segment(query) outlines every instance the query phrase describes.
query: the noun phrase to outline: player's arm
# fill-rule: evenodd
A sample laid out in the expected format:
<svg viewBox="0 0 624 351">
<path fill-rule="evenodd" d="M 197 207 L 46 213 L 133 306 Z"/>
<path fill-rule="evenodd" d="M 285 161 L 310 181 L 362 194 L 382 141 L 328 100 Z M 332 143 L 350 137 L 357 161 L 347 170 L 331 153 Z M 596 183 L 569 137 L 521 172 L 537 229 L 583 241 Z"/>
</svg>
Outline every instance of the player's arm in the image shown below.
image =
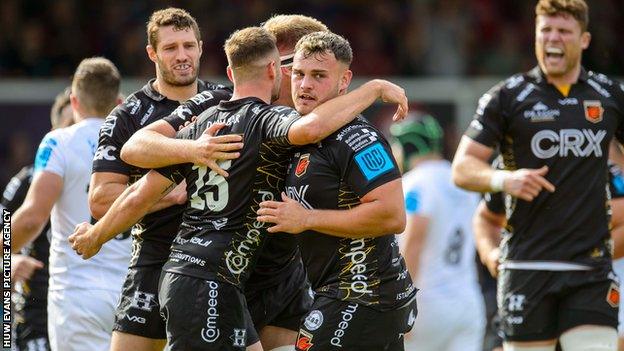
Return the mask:
<svg viewBox="0 0 624 351">
<path fill-rule="evenodd" d="M 174 188 L 175 183 L 157 172 L 152 170 L 139 180 L 123 191 L 103 217 L 93 226 L 88 223 L 82 223 L 77 226 L 75 231 L 69 238 L 72 248 L 85 259 L 98 253 L 102 245 L 120 233 L 126 230 L 145 216 L 154 205 L 170 191 Z"/>
<path fill-rule="evenodd" d="M 408 270 L 413 281 L 416 281 L 419 271 L 419 265 L 422 252 L 424 247 L 429 226 L 429 217 L 421 214 L 410 214 L 407 218 L 406 227 L 401 239 L 400 248 L 401 253 L 404 258 Z"/>
<path fill-rule="evenodd" d="M 62 177 L 54 173 L 46 171 L 42 171 L 35 174 L 31 185 L 22 206 L 15 212 L 12 218 L 12 227 L 11 248 L 13 252 L 17 252 L 28 243 L 35 239 L 38 234 L 40 234 L 49 219 L 52 208 L 60 196 L 63 186 L 63 181 Z"/>
<path fill-rule="evenodd" d="M 494 212 L 487 207 L 485 201 L 481 201 L 473 217 L 473 229 L 475 237 L 475 243 L 481 262 L 486 266 L 493 277 L 497 277 L 500 254 L 499 246 L 501 238 L 501 232 L 506 220 L 504 214 Z"/>
<path fill-rule="evenodd" d="M 288 140 L 293 145 L 303 145 L 317 143 L 352 120 L 363 111 L 379 99 L 387 103 L 398 104 L 397 110 L 393 117 L 395 121 L 405 118 L 408 111 L 408 101 L 404 89 L 388 81 L 376 79 L 368 82 L 353 91 L 330 100 L 316 107 L 313 111 L 294 122 L 288 130 Z"/>
<path fill-rule="evenodd" d="M 281 232 L 295 234 L 310 230 L 319 232 L 339 237 L 352 238 L 374 237 L 402 232 L 405 227 L 405 216 L 401 180 L 396 179 L 372 190 L 361 198 L 361 204 L 347 210 L 328 210 L 306 209 L 298 202 L 282 194 L 282 202 L 274 201 L 268 201 L 262 202 L 258 211 L 258 221 L 277 224 L 267 229 L 270 233 Z"/>
</svg>

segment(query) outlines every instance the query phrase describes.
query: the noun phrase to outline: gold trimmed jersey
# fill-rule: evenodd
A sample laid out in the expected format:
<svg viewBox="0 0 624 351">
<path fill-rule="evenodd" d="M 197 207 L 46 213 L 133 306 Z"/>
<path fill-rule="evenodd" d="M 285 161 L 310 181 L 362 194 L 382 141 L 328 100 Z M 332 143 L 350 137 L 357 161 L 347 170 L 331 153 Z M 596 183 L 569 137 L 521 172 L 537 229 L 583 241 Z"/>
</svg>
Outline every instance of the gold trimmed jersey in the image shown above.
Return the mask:
<svg viewBox="0 0 624 351">
<path fill-rule="evenodd" d="M 289 165 L 286 187 L 288 196 L 296 200 L 308 209 L 334 209 L 345 210 L 360 205 L 360 198 L 376 188 L 401 177 L 387 141 L 377 129 L 360 116 L 316 145 L 307 145 L 297 150 Z M 384 236 L 364 238 L 342 238 L 313 231 L 307 231 L 300 234 L 300 247 L 311 285 L 317 295 L 363 304 L 379 310 L 389 310 L 404 305 L 414 296 L 416 290 L 407 271 L 405 263 L 399 252 L 398 242 L 392 232 Z"/>
<path fill-rule="evenodd" d="M 256 221 L 260 202 L 278 199 L 284 186 L 284 178 L 292 147 L 287 138 L 289 128 L 300 115 L 289 107 L 268 105 L 258 98 L 249 97 L 231 101 L 223 101 L 218 105 L 203 112 L 196 121 L 179 132 L 177 137 L 181 139 L 198 139 L 213 123 L 222 122 L 226 125 L 218 134 L 242 134 L 244 146 L 238 159 L 221 161 L 219 165 L 230 173 L 226 179 L 205 166 L 190 164 L 176 165 L 156 170 L 177 183 L 186 180 L 188 200 L 179 231 L 173 242 L 169 259 L 163 270 L 207 280 L 219 280 L 242 288 L 254 267 L 259 253 L 264 244 L 268 224 Z"/>
<path fill-rule="evenodd" d="M 120 153 L 123 146 L 134 133 L 145 126 L 164 118 L 176 129 L 185 123 L 180 116 L 185 115 L 191 116 L 199 110 L 203 111 L 206 105 L 214 106 L 222 100 L 228 100 L 231 96 L 231 91 L 223 86 L 198 80 L 198 91 L 202 93 L 181 104 L 177 101 L 169 99 L 154 89 L 152 79 L 141 89 L 132 94 L 121 104 L 114 109 L 106 119 L 100 130 L 98 147 L 93 160 L 92 172 L 111 172 L 129 176 L 129 184 L 134 183 L 150 170 L 130 165 L 121 160 Z M 175 205 L 147 215 L 143 218 L 132 228 L 133 244 L 133 252 L 130 267 L 153 265 L 162 265 L 167 259 L 171 242 L 177 232 L 184 206 Z"/>
<path fill-rule="evenodd" d="M 505 169 L 514 170 L 525 168 L 537 169 L 546 166 L 550 168 L 545 178 L 557 188 L 553 194 L 543 190 L 532 202 L 510 197 L 506 200 L 507 226 L 503 242 L 503 264 L 524 261 L 556 262 L 577 267 L 595 267 L 611 263 L 608 221 L 607 161 L 609 144 L 613 138 L 624 143 L 624 86 L 603 75 L 582 70 L 577 83 L 573 84 L 567 96 L 563 96 L 555 86 L 548 83 L 542 71 L 537 67 L 527 73 L 516 75 L 498 84 L 481 98 L 474 118 L 466 132 L 467 136 L 486 146 L 500 149 Z"/>
</svg>

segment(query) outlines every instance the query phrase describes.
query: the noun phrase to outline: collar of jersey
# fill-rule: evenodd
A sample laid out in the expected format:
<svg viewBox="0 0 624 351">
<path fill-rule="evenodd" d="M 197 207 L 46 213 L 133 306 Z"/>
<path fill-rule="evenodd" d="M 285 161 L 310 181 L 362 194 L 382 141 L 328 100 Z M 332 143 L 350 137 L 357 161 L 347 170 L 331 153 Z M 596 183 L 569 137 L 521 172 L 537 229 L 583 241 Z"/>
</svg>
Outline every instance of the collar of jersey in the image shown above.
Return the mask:
<svg viewBox="0 0 624 351">
<path fill-rule="evenodd" d="M 242 105 L 252 102 L 258 102 L 264 104 L 266 103 L 258 97 L 249 96 L 251 97 L 246 97 L 234 100 L 225 100 L 220 102 L 219 104 L 219 108 L 225 110 L 229 110 L 234 109 Z"/>
<path fill-rule="evenodd" d="M 152 78 L 146 83 L 142 89 L 143 93 L 151 99 L 155 101 L 161 101 L 166 99 L 169 100 L 167 97 L 161 94 L 153 88 L 153 83 L 155 80 L 155 78 Z M 198 92 L 200 92 L 206 90 L 206 83 L 198 78 Z"/>
<path fill-rule="evenodd" d="M 528 72 L 528 75 L 535 79 L 536 82 L 540 84 L 549 84 L 544 73 L 538 65 Z M 586 82 L 588 78 L 588 74 L 586 70 L 582 65 L 578 80 L 580 82 Z"/>
</svg>

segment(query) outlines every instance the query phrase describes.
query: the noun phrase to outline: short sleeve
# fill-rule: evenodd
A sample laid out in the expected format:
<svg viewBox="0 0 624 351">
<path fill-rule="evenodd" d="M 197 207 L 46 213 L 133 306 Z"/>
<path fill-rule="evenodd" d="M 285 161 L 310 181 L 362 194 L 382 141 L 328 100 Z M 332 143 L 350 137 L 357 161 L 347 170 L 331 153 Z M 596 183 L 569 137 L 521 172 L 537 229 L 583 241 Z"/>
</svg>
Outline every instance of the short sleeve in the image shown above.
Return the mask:
<svg viewBox="0 0 624 351">
<path fill-rule="evenodd" d="M 356 125 L 351 124 L 341 130 L 345 131 L 338 133 L 333 144 L 335 164 L 339 165 L 342 179 L 361 197 L 378 187 L 384 184 L 401 177 L 399 169 L 392 155 L 390 147 L 384 137 L 371 126 L 362 124 Z"/>
<path fill-rule="evenodd" d="M 98 147 L 94 156 L 93 165 L 93 172 L 111 172 L 126 175 L 130 175 L 131 166 L 121 160 L 120 153 L 123 146 L 134 132 L 135 130 L 130 120 L 131 116 L 124 111 L 121 106 L 117 106 L 105 120 L 100 129 L 99 136 Z"/>
<path fill-rule="evenodd" d="M 288 138 L 288 132 L 293 123 L 300 118 L 300 115 L 292 108 L 284 106 L 271 106 L 261 113 L 260 120 L 262 131 L 263 140 L 283 146 L 289 146 L 291 144 Z"/>
<path fill-rule="evenodd" d="M 504 83 L 503 81 L 482 96 L 479 100 L 477 109 L 472 121 L 465 133 L 465 135 L 478 142 L 486 146 L 494 148 L 498 146 L 503 137 L 504 131 L 504 114 L 501 99 L 501 94 Z"/>
<path fill-rule="evenodd" d="M 62 145 L 61 135 L 56 131 L 52 131 L 43 138 L 39 146 L 35 157 L 34 170 L 35 173 L 42 171 L 52 172 L 62 177 L 64 177 L 67 159 L 65 154 L 62 150 Z"/>
<path fill-rule="evenodd" d="M 30 185 L 30 181 L 32 174 L 32 167 L 24 167 L 20 172 L 13 177 L 11 179 L 3 191 L 0 203 L 4 208 L 12 212 L 14 212 L 22 203 L 25 198 L 27 192 Z"/>
<path fill-rule="evenodd" d="M 163 119 L 168 123 L 176 130 L 186 123 L 191 121 L 192 117 L 201 115 L 200 114 L 204 111 L 213 106 L 218 105 L 221 100 L 229 100 L 231 97 L 231 90 L 225 88 L 217 90 L 206 90 L 196 95 L 179 106 L 168 116 Z"/>
</svg>

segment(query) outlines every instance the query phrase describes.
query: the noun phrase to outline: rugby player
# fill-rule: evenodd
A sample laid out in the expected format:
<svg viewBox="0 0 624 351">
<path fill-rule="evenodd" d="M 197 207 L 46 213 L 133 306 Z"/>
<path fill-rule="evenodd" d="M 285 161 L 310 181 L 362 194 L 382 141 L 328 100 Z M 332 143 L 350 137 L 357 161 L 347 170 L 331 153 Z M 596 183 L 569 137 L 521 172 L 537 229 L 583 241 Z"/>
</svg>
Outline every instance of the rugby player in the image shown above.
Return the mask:
<svg viewBox="0 0 624 351">
<path fill-rule="evenodd" d="M 475 263 L 475 250 L 472 228 L 472 217 L 479 200 L 478 195 L 457 188 L 451 181 L 451 164 L 442 157 L 443 130 L 433 116 L 423 115 L 391 126 L 392 146 L 398 161 L 406 172 L 403 176 L 403 181 L 407 221 L 406 230 L 399 238 L 400 249 L 412 278 L 420 290 L 419 303 L 419 314 L 412 333 L 406 337 L 406 350 L 452 351 L 457 350 L 482 351 L 485 319 L 483 301 L 479 288 Z"/>
<path fill-rule="evenodd" d="M 255 328 L 259 333 L 261 342 L 265 349 L 279 351 L 279 347 L 292 348 L 296 340 L 301 318 L 307 313 L 312 303 L 309 285 L 306 278 L 296 239 L 290 235 L 275 234 L 267 238 L 253 272 L 245 286 L 245 296 Z M 193 162 L 182 147 L 176 147 L 169 144 L 176 133 L 175 125 L 183 121 L 188 122 L 190 114 L 182 111 L 188 109 L 200 113 L 211 106 L 201 103 L 191 106 L 186 106 L 197 99 L 191 99 L 170 116 L 150 125 L 134 134 L 122 149 L 122 159 L 131 164 L 146 167 L 156 167 L 176 163 Z M 261 25 L 276 37 L 276 43 L 280 56 L 282 73 L 286 78 L 281 80 L 280 96 L 272 104 L 294 107 L 291 95 L 290 69 L 293 59 L 295 45 L 300 38 L 309 33 L 328 30 L 326 26 L 314 18 L 300 15 L 275 15 Z M 210 160 L 213 169 L 219 166 Z"/>
<path fill-rule="evenodd" d="M 506 236 L 501 250 L 498 287 L 498 304 L 504 336 L 504 350 L 554 350 L 558 338 L 563 350 L 615 350 L 617 346 L 617 319 L 619 299 L 619 287 L 611 268 L 611 245 L 608 216 L 606 183 L 608 148 L 614 137 L 620 143 L 624 142 L 624 86 L 603 75 L 585 70 L 581 65 L 582 51 L 589 46 L 591 35 L 587 32 L 588 8 L 584 0 L 540 0 L 536 7 L 535 48 L 538 66 L 529 72 L 516 75 L 497 85 L 481 98 L 475 117 L 461 141 L 453 163 L 453 179 L 457 185 L 470 190 L 483 192 L 502 191 L 508 194 Z M 500 148 L 506 170 L 492 170 L 487 162 L 495 147 Z"/>
<path fill-rule="evenodd" d="M 87 192 L 89 181 L 91 161 L 96 150 L 98 131 L 106 116 L 119 102 L 120 75 L 113 63 L 103 58 L 90 58 L 82 61 L 74 74 L 72 85 L 71 104 L 76 123 L 70 127 L 53 130 L 44 137 L 39 147 L 35 161 L 33 181 L 22 206 L 16 211 L 12 219 L 12 250 L 17 251 L 39 234 L 50 217 L 51 227 L 49 266 L 48 315 L 48 331 L 51 350 L 100 350 L 104 351 L 109 349 L 115 306 L 118 301 L 121 285 L 130 258 L 131 240 L 115 240 L 102 249 L 102 255 L 95 260 L 86 262 L 75 255 L 66 239 L 77 224 L 90 218 L 87 203 Z"/>
<path fill-rule="evenodd" d="M 390 147 L 381 132 L 360 116 L 317 143 L 297 149 L 290 161 L 285 190 L 291 198 L 282 193 L 282 201 L 264 201 L 258 213 L 258 221 L 274 223 L 269 232 L 305 233 L 300 236 L 301 251 L 310 281 L 315 292 L 314 304 L 301 325 L 296 346 L 296 350 L 325 350 L 341 348 L 351 350 L 403 350 L 403 334 L 410 330 L 415 318 L 415 290 L 393 234 L 404 230 L 405 220 L 400 173 L 391 155 Z M 332 32 L 317 32 L 305 36 L 297 43 L 292 70 L 292 97 L 298 112 L 304 114 L 346 96 L 352 75 L 349 66 L 352 60 L 352 52 L 348 41 Z"/>
<path fill-rule="evenodd" d="M 276 198 L 282 188 L 288 154 L 294 145 L 300 145 L 318 141 L 351 120 L 378 98 L 391 103 L 399 103 L 396 118 L 403 118 L 407 110 L 407 101 L 403 89 L 387 81 L 373 80 L 346 96 L 326 103 L 302 118 L 292 108 L 267 105 L 279 96 L 281 73 L 279 54 L 275 45 L 275 37 L 262 28 L 253 27 L 234 32 L 226 42 L 225 48 L 228 59 L 228 76 L 234 83 L 234 94 L 232 99 L 202 113 L 194 124 L 182 130 L 177 137 L 182 139 L 199 137 L 213 122 L 221 121 L 226 124 L 225 131 L 243 134 L 245 146 L 239 159 L 221 161 L 221 167 L 230 174 L 227 179 L 201 165 L 185 164 L 150 172 L 145 179 L 128 189 L 99 223 L 92 227 L 85 223 L 77 229 L 72 241 L 75 249 L 86 258 L 98 252 L 99 243 L 112 235 L 113 228 L 130 226 L 168 189 L 172 188 L 172 179 L 178 182 L 186 179 L 189 204 L 179 233 L 174 241 L 161 286 L 161 310 L 167 318 L 168 347 L 174 350 L 189 348 L 211 350 L 244 349 L 248 333 L 254 332 L 241 290 L 254 265 L 265 234 L 265 226 L 255 220 L 255 213 L 261 200 Z M 248 349 L 263 349 L 258 342 Z M 189 305 L 187 301 L 198 301 L 198 305 Z M 197 318 L 188 318 L 191 313 Z"/>
<path fill-rule="evenodd" d="M 49 233 L 50 225 L 49 220 L 40 234 L 37 235 L 33 242 L 25 245 L 19 253 L 11 254 L 11 270 L 12 284 L 16 291 L 12 298 L 13 305 L 16 313 L 14 346 L 16 351 L 26 351 L 49 350 L 49 345 L 47 327 L 47 304 L 48 282 Z M 22 204 L 32 182 L 34 164 L 25 167 L 9 181 L 3 193 L 0 202 L 0 209 L 6 209 L 12 213 Z M 52 130 L 67 127 L 73 124 L 73 113 L 70 102 L 70 87 L 56 96 L 50 115 Z"/>
<path fill-rule="evenodd" d="M 624 247 L 624 174 L 621 167 L 613 161 L 609 166 L 610 171 L 609 176 L 609 182 L 612 199 L 610 204 L 612 213 L 611 216 L 611 232 L 614 242 L 614 257 L 617 258 L 613 263 L 613 269 L 621 280 L 624 276 L 624 261 L 622 248 Z M 618 351 L 624 351 L 624 310 L 620 309 L 618 318 L 619 322 L 618 329 L 619 338 L 618 343 Z"/>
<path fill-rule="evenodd" d="M 147 82 L 143 88 L 130 95 L 123 103 L 110 113 L 101 129 L 97 151 L 93 160 L 93 172 L 90 185 L 89 204 L 91 212 L 96 219 L 102 217 L 117 197 L 131 184 L 147 173 L 148 169 L 131 166 L 119 158 L 122 147 L 132 134 L 141 128 L 169 115 L 184 101 L 195 96 L 195 100 L 212 105 L 231 96 L 231 92 L 222 86 L 197 80 L 202 44 L 199 29 L 195 19 L 186 11 L 174 7 L 154 12 L 147 24 L 147 56 L 155 64 L 156 78 Z M 132 229 L 133 253 L 122 291 L 122 297 L 116 311 L 111 350 L 130 350 L 141 351 L 162 350 L 165 344 L 165 324 L 159 312 L 158 297 L 158 281 L 162 267 L 167 259 L 172 240 L 178 230 L 186 196 L 184 189 L 180 187 L 159 201 L 141 221 Z M 199 155 L 198 148 L 210 154 L 214 149 L 215 141 L 208 135 L 187 145 L 183 149 Z M 231 136 L 235 140 L 240 140 L 240 136 Z M 194 113 L 190 109 L 183 113 Z"/>
</svg>

